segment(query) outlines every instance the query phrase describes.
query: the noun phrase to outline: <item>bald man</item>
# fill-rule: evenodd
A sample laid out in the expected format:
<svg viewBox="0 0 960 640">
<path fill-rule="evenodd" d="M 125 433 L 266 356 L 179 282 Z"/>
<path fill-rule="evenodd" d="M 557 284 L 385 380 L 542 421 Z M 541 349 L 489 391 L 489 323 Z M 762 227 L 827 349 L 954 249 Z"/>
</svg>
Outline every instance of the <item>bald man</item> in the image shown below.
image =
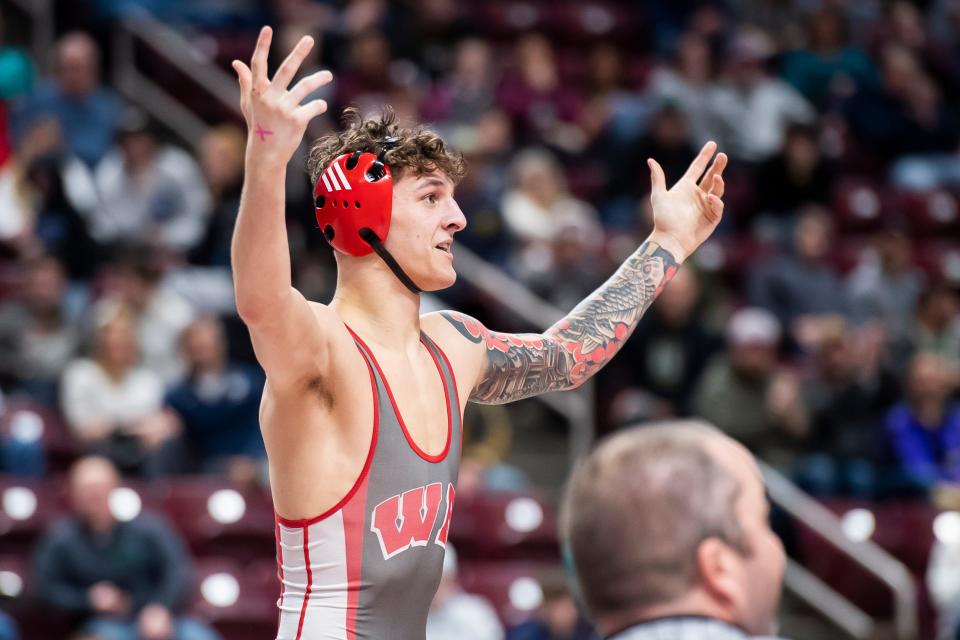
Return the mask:
<svg viewBox="0 0 960 640">
<path fill-rule="evenodd" d="M 598 631 L 608 640 L 744 640 L 774 633 L 785 562 L 784 547 L 769 527 L 769 508 L 760 471 L 751 454 L 742 445 L 702 422 L 672 422 L 624 431 L 604 441 L 575 471 L 565 495 L 562 518 L 564 539 L 571 552 L 582 596 Z"/>
<path fill-rule="evenodd" d="M 38 596 L 55 611 L 83 619 L 83 631 L 101 640 L 219 640 L 219 635 L 201 621 L 176 617 L 176 611 L 184 604 L 190 588 L 190 561 L 181 538 L 161 520 L 145 514 L 126 522 L 118 521 L 110 505 L 110 495 L 120 485 L 117 470 L 107 458 L 90 456 L 76 462 L 69 473 L 69 495 L 74 516 L 59 523 L 42 538 L 36 554 L 34 586 Z"/>
</svg>

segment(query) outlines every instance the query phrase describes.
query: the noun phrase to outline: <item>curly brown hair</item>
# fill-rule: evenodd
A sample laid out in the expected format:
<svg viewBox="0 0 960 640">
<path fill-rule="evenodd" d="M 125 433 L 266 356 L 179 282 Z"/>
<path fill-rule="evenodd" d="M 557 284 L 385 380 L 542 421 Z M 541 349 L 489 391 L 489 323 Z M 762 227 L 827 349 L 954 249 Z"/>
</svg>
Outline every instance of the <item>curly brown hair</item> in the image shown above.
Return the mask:
<svg viewBox="0 0 960 640">
<path fill-rule="evenodd" d="M 307 165 L 311 181 L 314 185 L 322 172 L 337 156 L 354 151 L 377 153 L 379 149 L 379 142 L 386 137 L 394 137 L 398 140 L 385 155 L 386 164 L 391 168 L 395 179 L 399 179 L 407 169 L 412 169 L 417 176 L 438 170 L 445 173 L 456 185 L 466 173 L 466 165 L 461 153 L 451 150 L 437 133 L 424 127 L 408 128 L 400 126 L 396 113 L 387 105 L 378 118 L 363 119 L 356 107 L 348 107 L 343 113 L 344 131 L 319 138 L 311 148 Z"/>
</svg>

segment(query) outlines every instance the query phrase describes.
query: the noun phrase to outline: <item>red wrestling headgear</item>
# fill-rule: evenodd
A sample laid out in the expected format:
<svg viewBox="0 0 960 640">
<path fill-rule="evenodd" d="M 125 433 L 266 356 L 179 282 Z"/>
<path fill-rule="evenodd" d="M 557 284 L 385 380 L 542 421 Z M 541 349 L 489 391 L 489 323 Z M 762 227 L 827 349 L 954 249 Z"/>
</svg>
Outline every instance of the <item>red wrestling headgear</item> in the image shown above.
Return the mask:
<svg viewBox="0 0 960 640">
<path fill-rule="evenodd" d="M 356 151 L 338 156 L 317 179 L 314 192 L 317 221 L 325 237 L 333 247 L 347 254 L 358 257 L 370 254 L 374 249 L 370 242 L 364 239 L 368 228 L 381 242 L 385 242 L 389 231 L 392 207 L 392 174 L 389 167 L 373 153 Z"/>
<path fill-rule="evenodd" d="M 384 246 L 389 231 L 392 211 L 392 172 L 384 160 L 385 153 L 399 141 L 394 137 L 387 137 L 380 141 L 378 154 L 356 151 L 340 155 L 319 175 L 314 188 L 316 218 L 325 238 L 334 248 L 356 257 L 362 257 L 374 250 L 408 289 L 418 294 L 423 291 L 411 280 Z"/>
</svg>

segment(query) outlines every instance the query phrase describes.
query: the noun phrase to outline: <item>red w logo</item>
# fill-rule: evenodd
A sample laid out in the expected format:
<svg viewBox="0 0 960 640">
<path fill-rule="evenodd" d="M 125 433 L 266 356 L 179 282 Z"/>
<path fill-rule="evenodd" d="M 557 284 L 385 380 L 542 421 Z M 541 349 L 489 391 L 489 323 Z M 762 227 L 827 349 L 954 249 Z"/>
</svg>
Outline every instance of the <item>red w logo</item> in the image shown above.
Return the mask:
<svg viewBox="0 0 960 640">
<path fill-rule="evenodd" d="M 377 536 L 385 559 L 389 559 L 414 546 L 424 546 L 428 543 L 439 513 L 440 504 L 443 497 L 443 483 L 434 483 L 424 487 L 420 487 L 390 498 L 378 504 L 373 511 L 371 529 Z M 445 546 L 454 493 L 453 487 L 451 484 L 448 488 L 446 516 L 444 524 L 437 535 L 437 543 Z"/>
</svg>

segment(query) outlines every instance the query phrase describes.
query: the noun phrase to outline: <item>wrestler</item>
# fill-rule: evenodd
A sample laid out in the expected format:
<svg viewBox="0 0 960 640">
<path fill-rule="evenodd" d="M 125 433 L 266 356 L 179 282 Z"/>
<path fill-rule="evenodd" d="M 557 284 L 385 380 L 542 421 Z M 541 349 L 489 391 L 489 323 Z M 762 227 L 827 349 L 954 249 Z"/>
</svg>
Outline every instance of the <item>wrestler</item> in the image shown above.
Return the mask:
<svg viewBox="0 0 960 640">
<path fill-rule="evenodd" d="M 305 36 L 270 78 L 266 70 L 272 30 L 263 28 L 249 66 L 235 60 L 248 132 L 245 179 L 232 253 L 237 308 L 251 334 L 256 354 L 268 377 L 261 406 L 261 427 L 268 454 L 272 492 L 277 516 L 278 559 L 282 586 L 278 639 L 309 638 L 423 639 L 428 608 L 438 583 L 454 500 L 460 450 L 461 418 L 466 402 L 504 403 L 546 392 L 572 389 L 583 383 L 615 355 L 682 262 L 708 237 L 721 218 L 725 157 L 712 142 L 705 145 L 684 176 L 668 191 L 661 166 L 650 160 L 654 231 L 607 282 L 558 323 L 539 334 L 512 335 L 491 331 L 475 320 L 453 311 L 420 315 L 419 292 L 444 289 L 455 281 L 452 242 L 467 222 L 453 195 L 465 169 L 461 158 L 430 130 L 400 128 L 392 115 L 365 121 L 353 111 L 345 131 L 319 139 L 312 148 L 309 166 L 315 188 L 317 220 L 337 255 L 337 288 L 330 305 L 310 301 L 293 288 L 284 213 L 284 170 L 301 141 L 309 121 L 327 110 L 323 100 L 300 103 L 332 77 L 323 70 L 290 84 L 314 42 Z"/>
</svg>

